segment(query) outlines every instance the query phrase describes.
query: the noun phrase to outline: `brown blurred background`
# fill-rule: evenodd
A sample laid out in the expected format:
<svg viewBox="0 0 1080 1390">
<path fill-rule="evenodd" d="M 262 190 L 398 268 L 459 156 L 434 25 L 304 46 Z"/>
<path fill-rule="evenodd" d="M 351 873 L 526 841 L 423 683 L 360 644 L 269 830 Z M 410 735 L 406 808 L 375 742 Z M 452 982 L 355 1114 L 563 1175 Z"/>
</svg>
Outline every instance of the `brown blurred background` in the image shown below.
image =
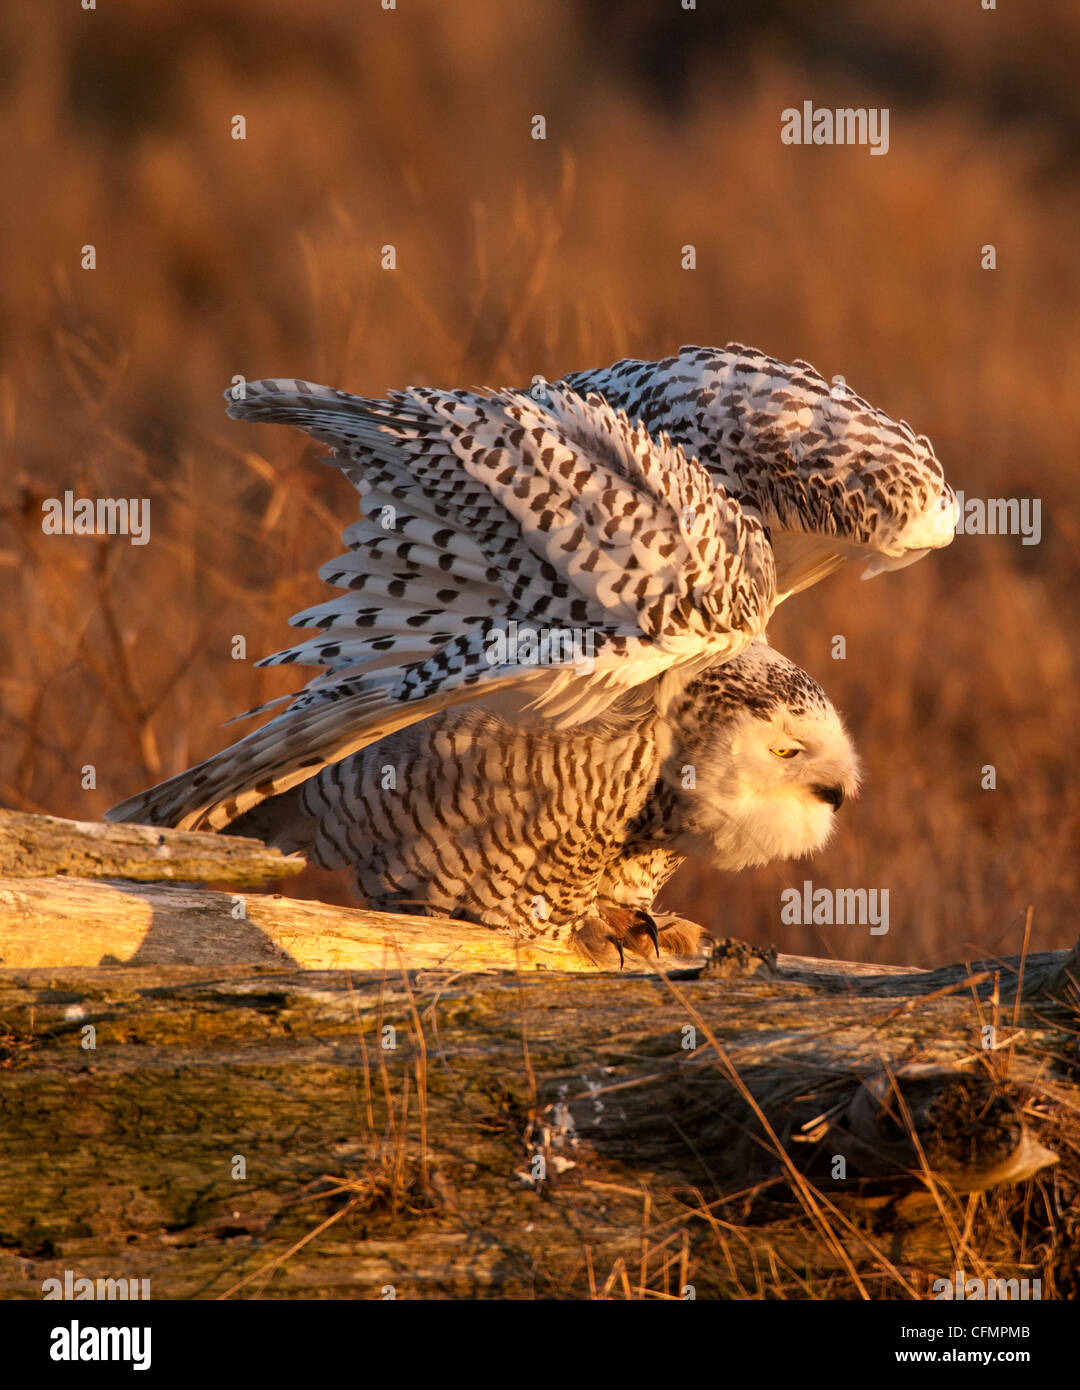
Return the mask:
<svg viewBox="0 0 1080 1390">
<path fill-rule="evenodd" d="M 1018 950 L 1029 904 L 1036 948 L 1076 939 L 1078 810 L 1076 669 L 1080 200 L 1080 11 L 1067 0 L 984 13 L 976 2 L 838 0 L 826 7 L 781 0 L 640 4 L 403 0 L 398 11 L 336 0 L 111 0 L 95 13 L 70 5 L 0 13 L 0 682 L 0 804 L 82 818 L 230 742 L 227 717 L 295 684 L 295 672 L 255 670 L 252 660 L 289 642 L 288 615 L 326 595 L 315 574 L 358 509 L 355 494 L 299 434 L 228 423 L 220 395 L 233 376 L 298 375 L 374 396 L 404 384 L 521 384 L 625 356 L 659 357 L 686 343 L 746 342 L 783 358 L 804 357 L 933 439 L 952 482 L 969 496 L 1041 498 L 1043 542 L 969 535 L 915 567 L 865 584 L 844 573 L 784 605 L 769 632 L 774 643 L 817 676 L 846 714 L 865 761 L 866 787 L 817 861 L 736 876 L 684 869 L 664 901 L 719 930 L 805 952 L 930 965 L 962 953 Z M 42 535 L 41 501 L 71 488 L 78 496 L 151 498 L 152 542 Z M 779 892 L 807 877 L 817 886 L 889 888 L 891 929 L 783 927 Z M 783 146 L 782 108 L 814 105 L 889 107 L 891 150 Z M 343 885 L 311 873 L 307 891 L 344 902 Z M 998 270 L 979 267 L 984 244 L 997 246 Z M 233 635 L 246 637 L 248 662 L 230 659 Z M 980 789 L 983 765 L 997 767 L 997 790 Z M 397 270 L 379 268 L 384 244 L 396 246 Z M 680 268 L 683 244 L 696 246 L 697 270 Z M 830 658 L 833 635 L 846 636 L 847 660 Z M 97 269 L 79 267 L 83 245 L 96 246 Z M 547 141 L 530 138 L 535 114 L 547 118 Z M 245 116 L 247 140 L 231 139 L 233 116 Z M 84 765 L 96 767 L 96 790 L 81 789 Z"/>
</svg>

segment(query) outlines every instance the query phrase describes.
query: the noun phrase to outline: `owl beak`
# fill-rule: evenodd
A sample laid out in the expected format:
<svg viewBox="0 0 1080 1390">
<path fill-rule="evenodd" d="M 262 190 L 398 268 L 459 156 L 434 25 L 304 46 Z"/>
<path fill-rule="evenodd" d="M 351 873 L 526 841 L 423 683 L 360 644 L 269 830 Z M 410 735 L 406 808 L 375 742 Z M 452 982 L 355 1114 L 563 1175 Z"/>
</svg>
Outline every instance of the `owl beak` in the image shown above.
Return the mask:
<svg viewBox="0 0 1080 1390">
<path fill-rule="evenodd" d="M 873 555 L 861 574 L 861 579 L 869 579 L 880 573 L 901 569 L 915 563 L 929 553 L 928 548 L 907 550 L 899 556 L 891 557 L 883 553 L 877 553 Z"/>
<path fill-rule="evenodd" d="M 845 799 L 845 794 L 842 785 L 837 784 L 832 786 L 816 786 L 812 788 L 813 795 L 820 800 L 830 805 L 835 809 L 839 809 Z"/>
</svg>

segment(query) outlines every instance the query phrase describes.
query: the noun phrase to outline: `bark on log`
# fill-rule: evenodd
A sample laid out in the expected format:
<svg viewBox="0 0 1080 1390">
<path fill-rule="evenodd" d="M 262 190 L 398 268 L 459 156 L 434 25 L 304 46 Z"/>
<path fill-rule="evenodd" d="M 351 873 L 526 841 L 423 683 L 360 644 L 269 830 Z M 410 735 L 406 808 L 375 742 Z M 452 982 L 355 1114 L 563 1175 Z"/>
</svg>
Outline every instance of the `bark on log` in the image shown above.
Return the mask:
<svg viewBox="0 0 1080 1390">
<path fill-rule="evenodd" d="M 302 856 L 286 856 L 256 840 L 201 832 L 181 831 L 129 824 L 86 823 L 0 809 L 0 877 L 36 878 L 59 874 L 85 878 L 120 878 L 139 881 L 224 882 L 256 887 L 302 871 L 307 866 Z"/>
</svg>

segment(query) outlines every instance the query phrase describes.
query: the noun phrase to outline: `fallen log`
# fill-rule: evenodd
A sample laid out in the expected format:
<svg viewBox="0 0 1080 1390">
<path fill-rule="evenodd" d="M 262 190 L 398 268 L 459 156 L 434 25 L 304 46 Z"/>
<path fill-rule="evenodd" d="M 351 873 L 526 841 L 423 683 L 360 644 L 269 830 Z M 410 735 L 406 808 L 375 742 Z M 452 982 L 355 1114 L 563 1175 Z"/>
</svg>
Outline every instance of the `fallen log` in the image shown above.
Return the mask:
<svg viewBox="0 0 1080 1390">
<path fill-rule="evenodd" d="M 214 891 L 186 886 L 108 881 L 0 878 L 0 964 L 10 969 L 108 964 L 175 965 L 273 964 L 311 969 L 381 970 L 399 949 L 412 967 L 469 969 L 549 966 L 564 969 L 592 970 L 585 960 L 557 942 L 518 942 L 504 933 L 447 919 L 385 914 L 269 895 Z"/>
<path fill-rule="evenodd" d="M 1076 1056 L 1078 953 L 1054 952 L 924 971 L 720 950 L 715 961 L 638 963 L 622 972 L 574 968 L 475 925 L 180 887 L 56 878 L 6 879 L 0 897 L 0 1297 L 40 1297 L 46 1279 L 149 1278 L 152 1297 L 925 1297 L 954 1276 L 1038 1280 L 1044 1299 L 1076 1287 L 1080 1136 Z"/>
</svg>

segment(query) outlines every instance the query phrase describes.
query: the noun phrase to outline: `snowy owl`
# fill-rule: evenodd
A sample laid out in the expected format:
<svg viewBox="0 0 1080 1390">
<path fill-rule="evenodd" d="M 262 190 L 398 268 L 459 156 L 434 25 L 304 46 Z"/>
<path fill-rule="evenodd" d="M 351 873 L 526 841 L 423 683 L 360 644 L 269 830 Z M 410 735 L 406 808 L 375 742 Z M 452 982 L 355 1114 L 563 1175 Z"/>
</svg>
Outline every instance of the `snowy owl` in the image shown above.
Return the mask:
<svg viewBox="0 0 1080 1390">
<path fill-rule="evenodd" d="M 458 705 L 512 709 L 512 722 L 583 735 L 636 700 L 652 701 L 663 718 L 705 672 L 721 671 L 762 635 L 775 605 L 850 559 L 865 560 L 867 575 L 907 564 L 953 538 L 956 502 L 928 441 L 813 372 L 733 345 L 725 350 L 688 348 L 658 363 L 624 362 L 526 392 L 410 389 L 378 401 L 288 378 L 254 382 L 226 393 L 233 418 L 291 423 L 327 444 L 363 499 L 362 516 L 344 531 L 347 553 L 321 567 L 321 577 L 344 594 L 295 616 L 292 623 L 317 634 L 263 661 L 324 668 L 287 706 L 261 728 L 199 765 L 112 808 L 110 819 L 218 830 L 378 742 Z M 515 637 L 532 633 L 526 657 Z"/>
<path fill-rule="evenodd" d="M 599 964 L 624 948 L 687 953 L 697 947 L 700 927 L 667 914 L 651 914 L 656 894 L 687 856 L 731 871 L 813 853 L 832 833 L 834 812 L 858 789 L 858 766 L 847 733 L 826 695 L 807 673 L 759 641 L 732 659 L 712 665 L 664 701 L 658 679 L 619 698 L 602 715 L 570 728 L 514 720 L 484 703 L 442 711 L 334 764 L 280 795 L 270 797 L 229 825 L 229 832 L 259 837 L 287 852 L 300 851 L 325 868 L 351 868 L 356 889 L 369 906 L 382 911 L 429 912 L 509 929 L 521 937 L 564 938 Z"/>
</svg>

